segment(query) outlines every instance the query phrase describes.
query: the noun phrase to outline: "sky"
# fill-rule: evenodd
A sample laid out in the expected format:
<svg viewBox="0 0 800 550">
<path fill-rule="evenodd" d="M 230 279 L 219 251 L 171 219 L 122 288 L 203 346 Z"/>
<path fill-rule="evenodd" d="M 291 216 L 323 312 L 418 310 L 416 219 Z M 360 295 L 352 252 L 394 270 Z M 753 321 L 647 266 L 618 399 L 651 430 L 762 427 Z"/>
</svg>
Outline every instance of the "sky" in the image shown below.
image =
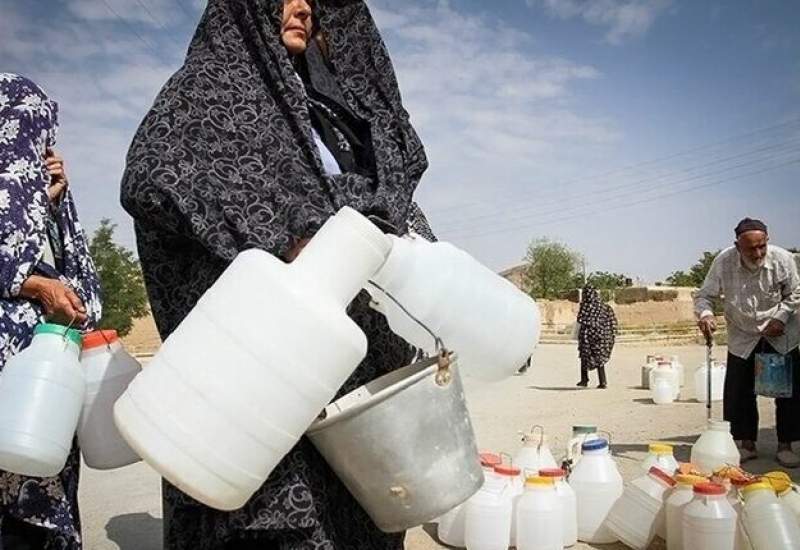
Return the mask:
<svg viewBox="0 0 800 550">
<path fill-rule="evenodd" d="M 456 244 L 496 271 L 522 262 L 530 242 L 542 238 L 557 239 L 585 256 L 588 270 L 619 272 L 646 282 L 659 281 L 675 270 L 688 268 L 703 252 L 731 245 L 735 223 L 744 216 L 759 217 L 769 225 L 773 244 L 800 247 L 800 1 L 789 0 L 405 0 L 369 0 L 370 7 L 392 56 L 406 107 L 426 147 L 430 165 L 415 195 L 439 238 Z M 180 65 L 206 1 L 199 0 L 0 0 L 0 72 L 18 72 L 36 81 L 60 104 L 61 126 L 59 140 L 83 224 L 90 233 L 105 216 L 117 223 L 117 241 L 135 249 L 132 222 L 119 205 L 119 185 L 128 145 L 161 86 Z"/>
</svg>

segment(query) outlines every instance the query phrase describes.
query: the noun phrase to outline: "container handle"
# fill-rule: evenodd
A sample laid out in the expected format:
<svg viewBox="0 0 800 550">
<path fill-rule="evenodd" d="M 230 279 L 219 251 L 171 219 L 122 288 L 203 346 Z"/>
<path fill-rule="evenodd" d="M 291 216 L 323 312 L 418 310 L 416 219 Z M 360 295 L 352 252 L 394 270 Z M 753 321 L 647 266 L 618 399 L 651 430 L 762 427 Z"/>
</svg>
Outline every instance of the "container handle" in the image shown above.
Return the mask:
<svg viewBox="0 0 800 550">
<path fill-rule="evenodd" d="M 106 335 L 104 330 L 100 329 L 99 331 L 104 340 L 105 340 L 107 349 L 110 353 L 111 349 L 111 344 Z"/>
</svg>

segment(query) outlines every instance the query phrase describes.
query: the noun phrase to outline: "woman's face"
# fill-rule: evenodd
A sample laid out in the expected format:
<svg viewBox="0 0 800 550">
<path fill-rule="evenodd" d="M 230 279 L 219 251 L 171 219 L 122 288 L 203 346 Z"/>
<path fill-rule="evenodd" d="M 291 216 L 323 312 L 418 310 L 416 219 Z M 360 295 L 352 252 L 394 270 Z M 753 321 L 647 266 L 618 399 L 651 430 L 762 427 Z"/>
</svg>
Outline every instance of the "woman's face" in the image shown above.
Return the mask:
<svg viewBox="0 0 800 550">
<path fill-rule="evenodd" d="M 290 55 L 297 55 L 303 53 L 311 36 L 312 30 L 312 0 L 284 0 L 283 5 L 283 13 L 281 29 L 281 38 Z"/>
</svg>

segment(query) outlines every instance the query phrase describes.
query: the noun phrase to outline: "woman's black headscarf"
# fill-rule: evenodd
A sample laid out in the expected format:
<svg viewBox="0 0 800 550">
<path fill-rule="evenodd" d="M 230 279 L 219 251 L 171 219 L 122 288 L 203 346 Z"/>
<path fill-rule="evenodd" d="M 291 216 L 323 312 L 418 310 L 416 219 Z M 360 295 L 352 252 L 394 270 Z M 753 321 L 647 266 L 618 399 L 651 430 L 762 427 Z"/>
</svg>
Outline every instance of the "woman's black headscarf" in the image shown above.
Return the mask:
<svg viewBox="0 0 800 550">
<path fill-rule="evenodd" d="M 590 370 L 604 366 L 610 358 L 615 342 L 617 323 L 613 309 L 607 304 L 603 303 L 597 290 L 591 285 L 587 284 L 583 289 L 577 320 L 580 324 L 579 335 L 579 356 L 586 364 Z"/>
<path fill-rule="evenodd" d="M 272 0 L 210 0 L 193 40 L 184 65 L 165 85 L 139 129 L 129 152 L 122 187 L 122 204 L 134 218 L 167 233 L 183 236 L 198 242 L 215 257 L 228 262 L 242 249 L 257 247 L 282 256 L 297 239 L 311 236 L 330 215 L 346 204 L 389 223 L 404 232 L 412 194 L 427 165 L 424 150 L 404 108 L 390 59 L 366 4 L 360 0 L 320 0 L 313 12 L 325 37 L 340 90 L 351 112 L 369 123 L 377 173 L 374 178 L 354 173 L 326 176 L 313 138 L 305 90 L 281 41 L 279 33 L 283 2 Z"/>
</svg>

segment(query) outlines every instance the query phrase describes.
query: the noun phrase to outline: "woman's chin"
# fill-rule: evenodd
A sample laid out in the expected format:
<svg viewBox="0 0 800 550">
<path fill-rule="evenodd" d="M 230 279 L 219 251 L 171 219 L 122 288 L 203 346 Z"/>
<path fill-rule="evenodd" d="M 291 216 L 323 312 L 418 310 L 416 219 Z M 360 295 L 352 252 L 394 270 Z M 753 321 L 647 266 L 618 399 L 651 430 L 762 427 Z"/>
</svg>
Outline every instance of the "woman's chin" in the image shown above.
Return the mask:
<svg viewBox="0 0 800 550">
<path fill-rule="evenodd" d="M 299 38 L 291 37 L 285 37 L 283 41 L 285 46 L 287 50 L 290 55 L 298 55 L 303 53 L 307 49 L 307 44 L 305 40 Z"/>
</svg>

